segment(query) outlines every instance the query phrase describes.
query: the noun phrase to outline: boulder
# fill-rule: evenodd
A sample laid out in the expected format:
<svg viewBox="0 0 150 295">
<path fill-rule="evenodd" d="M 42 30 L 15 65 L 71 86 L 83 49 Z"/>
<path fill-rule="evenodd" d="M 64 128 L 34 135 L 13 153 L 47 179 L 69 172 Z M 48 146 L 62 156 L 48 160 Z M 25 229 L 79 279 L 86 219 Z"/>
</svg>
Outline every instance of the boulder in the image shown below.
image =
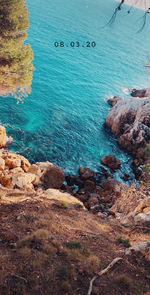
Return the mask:
<svg viewBox="0 0 150 295">
<path fill-rule="evenodd" d="M 12 179 L 11 175 L 7 175 L 5 172 L 4 174 L 0 175 L 0 184 L 5 187 L 7 188 L 11 188 L 12 186 Z"/>
<path fill-rule="evenodd" d="M 101 163 L 109 168 L 114 170 L 119 169 L 120 165 L 121 167 L 121 162 L 118 158 L 117 160 L 114 155 L 107 155 L 103 157 L 101 161 Z"/>
<path fill-rule="evenodd" d="M 6 146 L 7 138 L 5 127 L 1 126 L 0 127 L 0 147 L 2 147 Z"/>
<path fill-rule="evenodd" d="M 40 167 L 36 164 L 33 164 L 29 167 L 28 172 L 30 173 L 41 176 L 41 171 Z"/>
<path fill-rule="evenodd" d="M 89 168 L 85 168 L 81 167 L 79 169 L 79 174 L 82 180 L 86 180 L 94 177 L 95 173 L 94 171 Z"/>
<path fill-rule="evenodd" d="M 12 174 L 12 187 L 14 188 L 23 189 L 21 190 L 28 189 L 33 189 L 33 183 L 35 179 L 35 175 L 31 173 L 23 173 L 25 172 L 21 173 L 21 172 L 17 174 Z"/>
<path fill-rule="evenodd" d="M 131 247 L 130 247 L 126 249 L 125 250 L 125 254 L 128 255 L 132 254 L 132 252 L 141 252 L 142 254 L 146 254 L 146 252 L 148 249 L 149 247 L 150 249 L 150 241 L 145 241 L 147 242 L 140 242 Z"/>
<path fill-rule="evenodd" d="M 134 220 L 135 224 L 143 226 L 143 225 L 146 226 L 150 226 L 150 211 L 146 213 L 140 213 L 134 217 Z"/>
<path fill-rule="evenodd" d="M 72 186 L 76 184 L 77 182 L 78 177 L 75 175 L 67 175 L 65 178 L 66 181 L 69 186 Z"/>
<path fill-rule="evenodd" d="M 141 201 L 135 209 L 134 212 L 136 215 L 140 213 L 143 213 L 143 210 L 148 209 L 146 210 L 147 212 L 150 211 L 150 197 L 147 198 Z M 146 213 L 145 211 L 144 213 Z"/>
<path fill-rule="evenodd" d="M 0 158 L 0 169 L 4 170 L 5 166 L 5 163 L 4 159 Z"/>
<path fill-rule="evenodd" d="M 116 105 L 119 100 L 122 100 L 122 98 L 118 96 L 114 96 L 113 98 L 108 99 L 108 104 L 112 106 Z"/>
<path fill-rule="evenodd" d="M 146 97 L 150 97 L 150 88 L 147 88 L 143 89 L 139 89 L 141 90 L 133 89 L 131 91 L 131 96 L 134 97 L 140 97 L 138 98 Z"/>
<path fill-rule="evenodd" d="M 91 193 L 89 198 L 87 202 L 86 203 L 86 207 L 89 208 L 99 204 L 99 195 L 95 193 Z"/>
<path fill-rule="evenodd" d="M 13 153 L 9 152 L 5 154 L 4 154 L 3 158 L 4 158 L 6 166 L 7 166 L 12 169 L 15 168 L 20 167 L 26 172 L 27 172 L 31 164 L 29 162 L 26 158 L 21 155 L 20 155 Z"/>
<path fill-rule="evenodd" d="M 47 161 L 45 162 L 38 162 L 33 165 L 39 166 L 37 167 L 40 169 L 41 173 L 41 175 L 44 174 L 49 167 L 53 166 L 53 164 L 51 162 Z"/>
<path fill-rule="evenodd" d="M 108 192 L 112 191 L 113 192 L 118 191 L 118 188 L 120 192 L 120 183 L 116 180 L 113 178 L 109 177 L 103 184 L 102 186 L 104 190 L 104 191 L 108 191 Z"/>
<path fill-rule="evenodd" d="M 84 184 L 84 187 L 85 191 L 94 192 L 96 187 L 95 183 L 94 182 L 90 180 L 86 180 Z"/>
<path fill-rule="evenodd" d="M 65 179 L 64 171 L 59 167 L 53 165 L 49 167 L 43 175 L 41 181 L 42 179 L 42 183 L 44 187 L 44 188 L 48 189 L 49 188 L 55 188 L 59 189 L 62 185 Z"/>
<path fill-rule="evenodd" d="M 31 173 L 35 175 L 35 178 L 33 182 L 33 185 L 38 186 L 42 185 L 41 184 L 41 179 L 40 179 L 43 174 L 41 171 L 41 170 L 37 164 L 33 164 L 29 167 L 28 172 L 29 173 Z"/>
</svg>

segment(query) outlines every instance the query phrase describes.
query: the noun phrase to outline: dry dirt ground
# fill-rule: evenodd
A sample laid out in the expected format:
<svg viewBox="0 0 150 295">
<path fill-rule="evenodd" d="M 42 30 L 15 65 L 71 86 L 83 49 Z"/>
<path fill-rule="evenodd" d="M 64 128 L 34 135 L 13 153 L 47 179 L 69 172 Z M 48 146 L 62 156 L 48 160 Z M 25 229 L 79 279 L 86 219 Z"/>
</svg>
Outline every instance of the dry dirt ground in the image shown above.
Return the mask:
<svg viewBox="0 0 150 295">
<path fill-rule="evenodd" d="M 123 227 L 119 222 L 112 217 L 108 219 L 103 219 L 92 214 L 82 208 L 77 204 L 65 203 L 57 200 L 35 197 L 32 196 L 23 201 L 17 201 L 13 202 L 13 194 L 11 201 L 6 203 L 3 199 L 0 204 L 0 295 L 87 295 L 90 280 L 95 274 L 106 267 L 115 257 L 121 257 L 124 259 L 117 263 L 111 271 L 96 280 L 93 287 L 92 295 L 143 295 L 150 291 L 150 262 L 147 257 L 140 253 L 129 256 L 125 255 L 123 250 L 128 246 L 140 241 L 145 241 L 149 239 L 149 232 L 138 229 L 132 230 Z"/>
</svg>

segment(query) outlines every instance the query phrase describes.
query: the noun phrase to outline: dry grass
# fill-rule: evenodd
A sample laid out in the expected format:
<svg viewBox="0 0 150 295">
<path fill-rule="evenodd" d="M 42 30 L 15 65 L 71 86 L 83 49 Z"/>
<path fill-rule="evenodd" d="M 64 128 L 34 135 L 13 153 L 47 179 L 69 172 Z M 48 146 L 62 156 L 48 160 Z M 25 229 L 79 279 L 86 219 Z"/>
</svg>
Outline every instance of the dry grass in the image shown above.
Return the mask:
<svg viewBox="0 0 150 295">
<path fill-rule="evenodd" d="M 86 294 L 88 289 L 90 278 L 101 269 L 110 263 L 110 261 L 120 253 L 120 245 L 116 243 L 116 236 L 122 236 L 126 239 L 127 238 L 125 230 L 114 220 L 101 220 L 83 210 L 76 208 L 69 208 L 69 210 L 64 210 L 54 205 L 53 201 L 42 201 L 6 205 L 0 206 L 0 236 L 1 240 L 0 245 L 0 294 L 3 295 L 63 295 L 73 295 Z M 129 290 L 129 295 L 133 295 L 132 290 L 132 282 L 140 280 L 142 284 L 147 284 L 147 279 L 143 279 L 147 272 L 146 264 L 137 266 L 137 260 L 130 262 L 130 268 L 126 263 L 117 270 L 117 274 L 113 272 L 112 276 L 105 276 L 102 282 L 98 282 L 94 287 L 93 295 L 117 295 L 125 295 L 125 293 L 120 293 L 120 284 L 122 284 L 122 290 L 125 291 L 125 285 Z M 123 270 L 131 279 L 131 283 L 124 277 L 119 277 Z M 139 276 L 135 278 L 135 268 Z M 145 273 L 140 272 L 145 268 Z"/>
</svg>

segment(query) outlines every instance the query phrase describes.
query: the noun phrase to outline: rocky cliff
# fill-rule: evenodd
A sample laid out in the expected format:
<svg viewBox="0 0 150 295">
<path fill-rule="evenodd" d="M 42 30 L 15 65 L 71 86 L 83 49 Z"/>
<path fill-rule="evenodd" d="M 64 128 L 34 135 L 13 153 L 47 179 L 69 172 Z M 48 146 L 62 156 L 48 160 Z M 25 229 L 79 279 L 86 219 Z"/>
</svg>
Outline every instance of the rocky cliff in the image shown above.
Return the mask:
<svg viewBox="0 0 150 295">
<path fill-rule="evenodd" d="M 117 139 L 120 146 L 128 152 L 131 153 L 134 158 L 138 159 L 139 163 L 143 163 L 144 149 L 150 141 L 150 98 L 144 97 L 141 98 L 137 97 L 127 98 L 115 97 L 108 102 L 112 105 L 112 107 L 106 119 L 106 124 L 111 130 Z"/>
</svg>

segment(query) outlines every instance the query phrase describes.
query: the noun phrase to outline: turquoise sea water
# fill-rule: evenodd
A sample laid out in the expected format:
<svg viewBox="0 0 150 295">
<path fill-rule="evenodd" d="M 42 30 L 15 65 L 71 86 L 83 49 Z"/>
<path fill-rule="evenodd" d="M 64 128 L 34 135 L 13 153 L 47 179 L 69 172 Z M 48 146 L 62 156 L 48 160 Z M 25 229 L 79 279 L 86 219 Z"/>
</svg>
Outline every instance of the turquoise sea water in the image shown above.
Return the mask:
<svg viewBox="0 0 150 295">
<path fill-rule="evenodd" d="M 9 135 L 13 136 L 14 140 L 12 150 L 25 155 L 31 162 L 48 160 L 64 168 L 66 172 L 76 172 L 80 165 L 98 170 L 100 165 L 100 158 L 106 154 L 113 153 L 123 161 L 122 172 L 117 172 L 116 177 L 120 177 L 121 173 L 130 171 L 130 157 L 119 149 L 114 138 L 103 125 L 109 109 L 107 102 L 108 97 L 112 95 L 125 95 L 122 89 L 127 87 L 132 88 L 136 86 L 141 87 L 150 86 L 150 76 L 145 73 L 144 67 L 147 57 L 146 51 L 150 51 L 150 22 L 148 18 L 146 26 L 140 34 L 135 33 L 142 23 L 143 12 L 134 8 L 132 14 L 128 16 L 126 6 L 120 13 L 113 26 L 103 26 L 108 22 L 117 3 L 113 0 L 57 0 L 53 1 L 27 0 L 30 16 L 30 28 L 28 32 L 28 41 L 31 45 L 34 52 L 34 63 L 35 69 L 32 86 L 32 92 L 23 104 L 17 105 L 14 98 L 0 97 L 0 118 L 1 124 L 5 125 Z M 54 47 L 54 41 L 64 41 L 67 45 L 72 41 L 79 41 L 83 45 L 87 41 L 96 41 L 96 47 L 92 48 L 81 47 L 77 48 L 65 47 Z"/>
</svg>

